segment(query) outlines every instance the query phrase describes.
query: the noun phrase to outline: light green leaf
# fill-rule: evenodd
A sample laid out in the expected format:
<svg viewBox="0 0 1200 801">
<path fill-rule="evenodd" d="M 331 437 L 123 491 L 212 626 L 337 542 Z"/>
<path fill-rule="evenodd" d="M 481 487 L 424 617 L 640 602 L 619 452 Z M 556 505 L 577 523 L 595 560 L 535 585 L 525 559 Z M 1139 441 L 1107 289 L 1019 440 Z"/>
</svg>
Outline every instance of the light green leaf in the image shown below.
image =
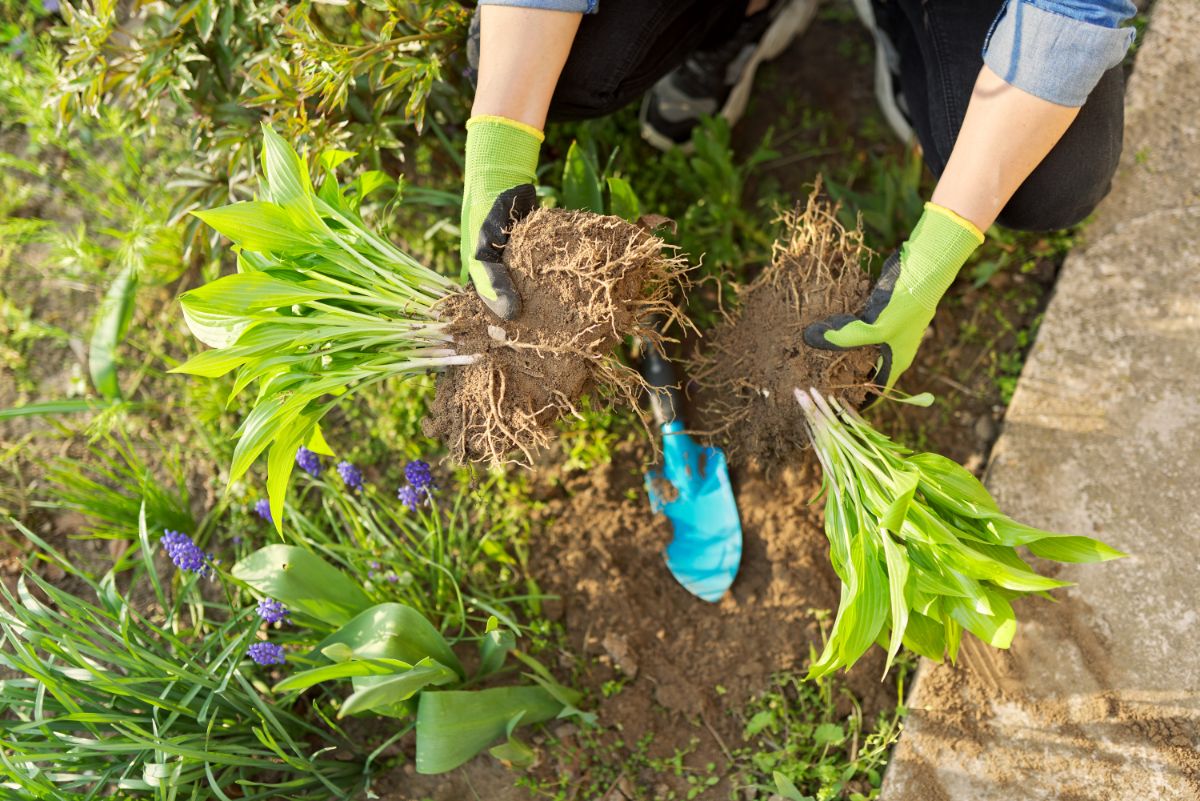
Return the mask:
<svg viewBox="0 0 1200 801">
<path fill-rule="evenodd" d="M 609 193 L 610 213 L 635 224 L 641 215 L 639 200 L 628 182 L 622 178 L 616 177 L 608 177 L 607 182 Z"/>
<path fill-rule="evenodd" d="M 785 801 L 814 801 L 812 796 L 807 796 L 802 794 L 791 780 L 784 773 L 775 770 L 772 774 L 776 789 L 776 793 Z"/>
<path fill-rule="evenodd" d="M 399 675 L 372 683 L 359 689 L 346 699 L 338 714 L 339 718 L 367 711 L 375 710 L 384 714 L 428 686 L 440 686 L 458 681 L 459 677 L 455 671 L 431 658 L 426 657 L 409 670 Z"/>
<path fill-rule="evenodd" d="M 322 152 L 318 157 L 318 164 L 321 169 L 327 172 L 332 172 L 339 166 L 346 161 L 356 156 L 358 154 L 351 151 L 336 149 L 329 149 Z"/>
<path fill-rule="evenodd" d="M 93 384 L 100 394 L 109 399 L 119 399 L 121 395 L 116 366 L 116 350 L 124 338 L 134 311 L 138 284 L 135 266 L 133 260 L 128 260 L 118 272 L 105 294 L 96 315 L 88 352 L 89 370 Z"/>
<path fill-rule="evenodd" d="M 356 677 L 393 675 L 402 670 L 406 671 L 413 666 L 398 660 L 367 659 L 361 660 L 353 659 L 311 669 L 294 674 L 277 683 L 273 689 L 274 693 L 296 690 L 304 690 L 321 682 Z"/>
<path fill-rule="evenodd" d="M 521 726 L 539 723 L 556 718 L 563 706 L 541 687 L 499 687 L 475 691 L 426 691 L 419 696 L 416 726 L 416 770 L 423 774 L 435 774 L 447 772 L 463 764 L 498 739 L 509 734 L 509 722 L 519 714 Z"/>
<path fill-rule="evenodd" d="M 318 651 L 339 643 L 350 647 L 357 658 L 388 658 L 414 664 L 429 656 L 465 678 L 461 664 L 443 637 L 425 617 L 412 608 L 400 603 L 384 603 L 372 606 L 345 623 L 318 646 Z"/>
<path fill-rule="evenodd" d="M 817 745 L 834 744 L 839 743 L 845 740 L 846 736 L 845 732 L 841 726 L 833 723 L 826 722 L 818 725 L 813 732 L 813 739 Z"/>
<path fill-rule="evenodd" d="M 563 190 L 562 200 L 565 208 L 590 211 L 599 214 L 604 214 L 601 182 L 594 166 L 578 143 L 573 140 L 564 163 Z"/>
<path fill-rule="evenodd" d="M 909 612 L 905 592 L 908 574 L 908 562 L 906 556 L 886 531 L 880 534 L 887 568 L 891 616 L 891 632 L 884 672 L 886 674 L 900 648 L 907 625 Z"/>
<path fill-rule="evenodd" d="M 1027 547 L 1036 556 L 1061 562 L 1076 563 L 1085 563 L 1098 562 L 1127 557 L 1128 555 L 1092 538 L 1081 536 L 1058 536 L 1051 538 L 1045 538 L 1029 543 Z"/>
<path fill-rule="evenodd" d="M 233 576 L 249 585 L 259 593 L 279 601 L 288 607 L 292 612 L 313 618 L 330 626 L 343 626 L 370 607 L 370 599 L 355 581 L 311 552 L 296 546 L 276 544 L 257 550 L 234 565 L 232 572 Z"/>
<path fill-rule="evenodd" d="M 1005 600 L 994 594 L 989 594 L 989 602 L 993 610 L 993 615 L 980 614 L 972 604 L 961 599 L 948 597 L 944 599 L 945 607 L 954 621 L 993 647 L 1005 649 L 1009 647 L 1016 630 L 1016 620 L 1010 605 Z"/>
<path fill-rule="evenodd" d="M 320 425 L 314 425 L 311 437 L 305 447 L 318 454 L 330 457 L 335 457 L 336 455 L 324 438 Z"/>
<path fill-rule="evenodd" d="M 193 211 L 194 215 L 239 246 L 248 250 L 281 255 L 303 255 L 316 249 L 318 241 L 314 235 L 298 228 L 288 211 L 276 204 L 264 201 L 245 201 L 205 211 Z"/>
</svg>

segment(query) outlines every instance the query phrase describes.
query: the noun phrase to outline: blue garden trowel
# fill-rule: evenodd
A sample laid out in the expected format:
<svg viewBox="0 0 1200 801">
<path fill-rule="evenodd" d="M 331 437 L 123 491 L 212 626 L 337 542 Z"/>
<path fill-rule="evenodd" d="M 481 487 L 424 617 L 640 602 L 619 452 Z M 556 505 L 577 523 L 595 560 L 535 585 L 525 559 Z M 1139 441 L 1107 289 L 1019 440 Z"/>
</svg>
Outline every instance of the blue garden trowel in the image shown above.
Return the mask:
<svg viewBox="0 0 1200 801">
<path fill-rule="evenodd" d="M 703 600 L 717 602 L 732 584 L 739 568 L 742 550 L 742 532 L 737 508 L 729 478 L 725 454 L 718 448 L 701 446 L 684 432 L 681 399 L 672 367 L 650 343 L 643 343 L 641 373 L 650 386 L 650 399 L 653 416 L 663 435 L 663 467 L 646 473 L 645 482 L 653 510 L 664 514 L 672 523 L 674 536 L 664 553 L 668 568 L 683 587 Z"/>
</svg>

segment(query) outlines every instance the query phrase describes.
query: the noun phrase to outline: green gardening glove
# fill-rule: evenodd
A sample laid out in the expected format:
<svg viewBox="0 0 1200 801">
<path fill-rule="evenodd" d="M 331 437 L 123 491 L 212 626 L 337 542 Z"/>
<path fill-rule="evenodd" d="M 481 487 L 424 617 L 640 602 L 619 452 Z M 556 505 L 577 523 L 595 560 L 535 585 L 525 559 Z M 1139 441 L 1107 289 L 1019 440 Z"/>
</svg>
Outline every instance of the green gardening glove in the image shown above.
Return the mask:
<svg viewBox="0 0 1200 801">
<path fill-rule="evenodd" d="M 886 390 L 891 389 L 898 377 L 911 365 L 938 303 L 971 253 L 983 242 L 984 236 L 973 224 L 951 211 L 932 203 L 926 203 L 924 212 L 907 241 L 885 261 L 880 278 L 868 298 L 865 308 L 859 315 L 838 314 L 807 326 L 804 332 L 804 342 L 814 348 L 837 350 L 873 345 L 880 346 L 881 355 L 872 382 Z"/>
<path fill-rule="evenodd" d="M 511 227 L 537 205 L 533 184 L 543 133 L 528 125 L 498 116 L 475 116 L 468 121 L 460 234 L 460 255 L 465 272 L 469 274 L 477 292 L 488 307 L 503 320 L 511 320 L 519 314 L 521 302 L 503 263 L 501 253 Z"/>
</svg>

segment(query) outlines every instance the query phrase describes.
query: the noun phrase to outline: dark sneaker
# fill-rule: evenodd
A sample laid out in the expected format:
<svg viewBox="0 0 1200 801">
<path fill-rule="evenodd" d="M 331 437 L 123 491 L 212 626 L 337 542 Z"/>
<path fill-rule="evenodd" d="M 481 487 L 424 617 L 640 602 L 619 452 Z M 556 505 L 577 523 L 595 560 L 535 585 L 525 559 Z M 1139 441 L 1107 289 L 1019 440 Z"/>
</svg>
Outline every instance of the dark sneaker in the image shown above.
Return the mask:
<svg viewBox="0 0 1200 801">
<path fill-rule="evenodd" d="M 693 130 L 702 116 L 720 114 L 733 125 L 745 111 L 756 70 L 760 64 L 779 56 L 810 23 L 818 7 L 818 0 L 783 0 L 767 10 L 747 18 L 730 41 L 713 50 L 696 52 L 677 68 L 658 81 L 644 97 L 639 118 L 643 138 L 662 151 L 687 144 Z"/>
<path fill-rule="evenodd" d="M 875 90 L 877 101 L 886 120 L 900 139 L 908 144 L 913 138 L 911 119 L 905 99 L 900 89 L 900 61 L 898 52 L 882 26 L 878 22 L 872 0 L 851 0 L 862 23 L 871 31 L 876 47 L 875 76 Z"/>
</svg>

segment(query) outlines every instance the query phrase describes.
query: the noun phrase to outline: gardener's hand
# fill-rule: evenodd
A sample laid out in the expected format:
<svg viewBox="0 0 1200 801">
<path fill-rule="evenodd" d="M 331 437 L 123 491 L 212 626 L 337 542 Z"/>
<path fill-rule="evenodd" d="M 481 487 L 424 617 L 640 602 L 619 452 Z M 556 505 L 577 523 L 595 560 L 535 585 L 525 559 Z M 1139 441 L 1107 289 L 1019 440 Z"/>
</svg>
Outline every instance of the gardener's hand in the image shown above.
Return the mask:
<svg viewBox="0 0 1200 801">
<path fill-rule="evenodd" d="M 865 307 L 859 315 L 840 314 L 809 325 L 804 332 L 805 343 L 812 347 L 835 350 L 875 345 L 880 346 L 880 359 L 871 381 L 886 390 L 891 389 L 897 379 L 912 363 L 925 331 L 932 320 L 938 303 L 971 253 L 983 242 L 983 235 L 973 224 L 951 211 L 932 203 L 927 203 L 923 215 L 907 241 L 887 259 L 879 280 L 869 296 Z"/>
<path fill-rule="evenodd" d="M 461 227 L 460 256 L 482 301 L 502 320 L 511 320 L 520 313 L 521 301 L 503 264 L 502 251 L 512 226 L 536 207 L 536 196 L 533 183 L 543 133 L 531 126 L 502 117 L 477 115 L 468 121 Z"/>
</svg>

